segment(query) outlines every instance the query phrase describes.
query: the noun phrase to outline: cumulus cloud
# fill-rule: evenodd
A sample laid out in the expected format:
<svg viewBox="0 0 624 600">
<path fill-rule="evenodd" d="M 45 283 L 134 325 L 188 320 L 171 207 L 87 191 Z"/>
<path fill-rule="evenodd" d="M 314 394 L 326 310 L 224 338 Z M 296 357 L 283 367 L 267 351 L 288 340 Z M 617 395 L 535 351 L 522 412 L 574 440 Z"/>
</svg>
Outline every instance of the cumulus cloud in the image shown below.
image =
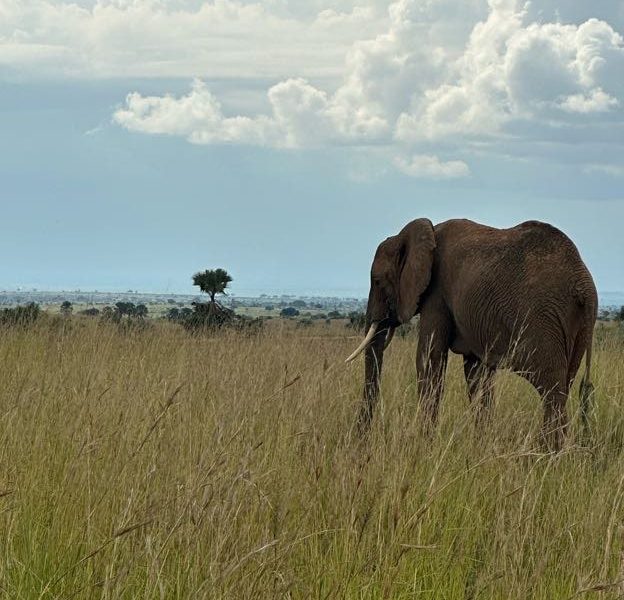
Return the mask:
<svg viewBox="0 0 624 600">
<path fill-rule="evenodd" d="M 250 118 L 241 116 L 226 118 L 218 101 L 200 80 L 195 80 L 189 94 L 180 98 L 169 96 L 142 96 L 136 92 L 127 95 L 125 108 L 115 111 L 114 119 L 118 124 L 132 131 L 153 134 L 163 134 L 183 136 L 193 143 L 207 144 L 214 143 L 240 143 L 266 145 L 273 143 L 277 144 L 277 132 L 276 123 L 265 117 Z"/>
<path fill-rule="evenodd" d="M 392 145 L 403 153 L 393 164 L 409 176 L 436 178 L 463 177 L 469 173 L 468 164 L 459 160 L 441 161 L 430 149 L 443 144 L 448 152 L 469 150 L 472 144 L 520 138 L 525 144 L 541 128 L 570 129 L 569 142 L 576 142 L 574 131 L 585 140 L 599 138 L 605 131 L 598 126 L 606 121 L 622 127 L 624 87 L 624 42 L 621 34 L 608 23 L 593 17 L 579 23 L 544 22 L 531 20 L 531 7 L 512 0 L 467 1 L 451 0 L 397 0 L 387 6 L 387 30 L 365 39 L 354 41 L 346 53 L 343 78 L 331 92 L 301 78 L 285 80 L 267 90 L 269 113 L 261 116 L 225 117 L 219 104 L 203 84 L 196 83 L 190 95 L 179 98 L 144 98 L 137 94 L 129 95 L 125 107 L 115 113 L 115 121 L 138 132 L 183 135 L 195 143 L 231 142 L 295 148 L 328 145 Z M 316 22 L 340 20 L 340 14 L 327 8 L 316 17 Z"/>
<path fill-rule="evenodd" d="M 375 135 L 375 121 L 363 110 L 360 115 L 349 114 L 348 120 L 338 103 L 303 79 L 290 79 L 270 87 L 267 95 L 272 111 L 270 115 L 225 117 L 219 102 L 209 90 L 204 82 L 195 79 L 189 94 L 176 98 L 172 96 L 143 96 L 136 92 L 128 94 L 124 107 L 117 110 L 113 116 L 114 121 L 128 130 L 151 134 L 165 134 L 183 136 L 193 143 L 201 144 L 222 143 L 238 143 L 283 148 L 312 147 L 341 142 L 352 137 L 365 138 L 370 130 Z M 348 131 L 350 127 L 357 130 L 357 136 Z"/>
<path fill-rule="evenodd" d="M 385 25 L 376 2 L 363 2 L 354 8 L 347 2 L 333 3 L 337 8 L 329 8 L 325 2 L 316 2 L 318 11 L 312 14 L 296 3 L 267 0 L 254 2 L 233 0 L 0 0 L 0 75 L 23 78 L 44 77 L 98 78 L 121 77 L 188 77 L 281 78 L 295 74 L 308 77 L 333 77 L 341 74 L 344 66 L 344 56 L 353 43 L 363 35 L 372 35 Z"/>
<path fill-rule="evenodd" d="M 454 136 L 489 136 L 503 132 L 506 124 L 521 121 L 570 122 L 570 114 L 608 113 L 619 106 L 619 99 L 623 94 L 622 78 L 615 75 L 616 71 L 624 72 L 624 48 L 622 36 L 604 22 L 592 19 L 578 26 L 555 23 L 525 25 L 526 12 L 515 8 L 515 3 L 508 0 L 492 0 L 490 13 L 485 21 L 475 25 L 463 56 L 456 62 L 457 80 L 426 90 L 412 111 L 405 112 L 398 118 L 396 134 L 399 139 L 411 141 L 424 139 L 437 140 Z M 622 112 L 614 112 L 614 119 L 622 122 Z"/>
<path fill-rule="evenodd" d="M 614 2 L 598 7 L 590 0 L 567 3 L 556 0 L 359 0 L 355 6 L 350 0 L 161 0 L 0 0 L 0 77 L 18 74 L 24 77 L 187 77 L 194 81 L 189 92 L 180 96 L 130 94 L 112 117 L 118 125 L 140 133 L 182 136 L 194 144 L 246 144 L 282 148 L 341 146 L 388 149 L 387 156 L 401 155 L 393 164 L 405 174 L 420 177 L 458 177 L 468 175 L 471 151 L 503 148 L 509 156 L 543 140 L 570 147 L 581 142 L 606 143 L 622 148 L 624 136 L 624 10 Z M 247 80 L 270 80 L 259 106 L 237 111 L 212 92 L 210 80 L 226 77 L 231 88 L 243 89 Z M 600 164 L 596 157 L 587 157 L 588 164 Z"/>
</svg>

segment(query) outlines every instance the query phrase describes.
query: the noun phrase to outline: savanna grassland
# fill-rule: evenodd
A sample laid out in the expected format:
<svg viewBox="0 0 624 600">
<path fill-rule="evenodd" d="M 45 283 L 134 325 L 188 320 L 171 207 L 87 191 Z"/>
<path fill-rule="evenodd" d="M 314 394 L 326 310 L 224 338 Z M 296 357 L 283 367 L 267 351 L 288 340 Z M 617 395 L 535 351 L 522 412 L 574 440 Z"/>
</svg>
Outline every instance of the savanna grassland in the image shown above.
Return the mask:
<svg viewBox="0 0 624 600">
<path fill-rule="evenodd" d="M 182 328 L 166 322 L 135 330 L 75 317 L 64 322 L 46 320 L 31 327 L 2 329 L 0 337 L 0 596 L 7 598 L 340 598 L 506 599 L 615 598 L 624 595 L 624 339 L 615 329 L 596 332 L 594 375 L 596 415 L 591 439 L 580 440 L 576 387 L 570 406 L 573 436 L 559 455 L 542 454 L 537 441 L 542 411 L 536 393 L 522 379 L 503 372 L 498 377 L 492 427 L 475 433 L 459 360 L 451 360 L 439 430 L 430 439 L 420 434 L 413 365 L 415 339 L 396 336 L 387 353 L 381 403 L 369 438 L 359 442 L 351 430 L 361 392 L 363 364 L 341 364 L 357 342 L 350 330 L 322 325 L 297 329 L 276 323 L 257 334 L 190 335 Z"/>
</svg>

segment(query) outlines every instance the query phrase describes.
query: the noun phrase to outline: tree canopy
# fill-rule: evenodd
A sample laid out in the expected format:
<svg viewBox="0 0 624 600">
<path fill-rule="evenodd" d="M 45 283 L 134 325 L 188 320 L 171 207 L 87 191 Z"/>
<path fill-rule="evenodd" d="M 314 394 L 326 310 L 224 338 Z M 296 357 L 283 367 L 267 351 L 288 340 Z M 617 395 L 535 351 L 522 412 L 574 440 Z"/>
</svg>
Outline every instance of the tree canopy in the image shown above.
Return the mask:
<svg viewBox="0 0 624 600">
<path fill-rule="evenodd" d="M 215 303 L 215 296 L 218 294 L 225 294 L 225 291 L 229 283 L 233 281 L 232 277 L 224 269 L 218 268 L 217 269 L 198 272 L 193 275 L 193 284 L 199 287 L 202 292 L 207 293 L 210 297 L 211 303 Z"/>
</svg>

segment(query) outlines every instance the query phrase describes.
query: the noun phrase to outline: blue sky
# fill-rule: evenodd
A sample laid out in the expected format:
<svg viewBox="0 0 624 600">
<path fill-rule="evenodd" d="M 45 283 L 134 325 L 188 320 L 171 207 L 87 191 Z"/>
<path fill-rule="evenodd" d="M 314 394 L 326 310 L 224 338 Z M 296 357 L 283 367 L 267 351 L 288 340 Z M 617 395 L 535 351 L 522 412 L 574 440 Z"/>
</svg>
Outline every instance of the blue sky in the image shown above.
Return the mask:
<svg viewBox="0 0 624 600">
<path fill-rule="evenodd" d="M 219 2 L 134 0 L 65 2 L 0 0 L 0 255 L 0 288 L 191 291 L 190 274 L 199 269 L 221 266 L 233 273 L 235 294 L 271 292 L 365 296 L 369 267 L 376 245 L 411 219 L 426 215 L 435 222 L 463 216 L 499 227 L 537 218 L 560 226 L 577 243 L 601 291 L 624 290 L 624 26 L 624 10 L 616 4 L 598 9 L 579 1 L 574 10 L 554 2 L 537 2 L 528 7 L 512 1 L 348 2 Z"/>
</svg>

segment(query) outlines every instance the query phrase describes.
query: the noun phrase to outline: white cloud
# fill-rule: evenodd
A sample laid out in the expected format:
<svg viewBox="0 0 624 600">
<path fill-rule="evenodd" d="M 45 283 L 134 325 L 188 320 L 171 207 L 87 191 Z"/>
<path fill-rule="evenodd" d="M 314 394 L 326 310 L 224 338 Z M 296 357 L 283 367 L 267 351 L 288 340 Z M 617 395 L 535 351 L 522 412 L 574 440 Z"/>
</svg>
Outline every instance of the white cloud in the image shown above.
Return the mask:
<svg viewBox="0 0 624 600">
<path fill-rule="evenodd" d="M 488 18 L 475 26 L 463 56 L 456 63 L 457 75 L 454 81 L 447 81 L 438 87 L 426 90 L 413 110 L 403 113 L 397 121 L 397 138 L 409 141 L 438 140 L 455 136 L 490 136 L 502 134 L 506 124 L 522 121 L 569 123 L 572 113 L 577 113 L 577 124 L 582 123 L 583 116 L 591 113 L 608 112 L 620 105 L 618 98 L 624 95 L 622 80 L 615 72 L 624 73 L 624 47 L 622 37 L 605 22 L 592 19 L 578 26 L 555 23 L 525 25 L 526 11 L 516 9 L 514 2 L 508 0 L 492 1 Z M 613 117 L 621 122 L 623 113 L 617 112 Z"/>
<path fill-rule="evenodd" d="M 457 4 L 448 0 L 418 4 L 411 0 L 400 0 L 391 4 L 387 12 L 388 28 L 381 34 L 353 43 L 346 56 L 345 75 L 333 93 L 314 86 L 302 78 L 290 78 L 270 88 L 266 94 L 272 112 L 262 117 L 239 117 L 238 123 L 245 126 L 245 133 L 225 140 L 220 132 L 231 120 L 225 120 L 219 106 L 217 119 L 213 110 L 203 125 L 196 122 L 194 131 L 188 131 L 188 118 L 179 115 L 197 102 L 199 108 L 192 114 L 202 114 L 208 91 L 204 86 L 200 95 L 194 89 L 189 95 L 176 99 L 165 96 L 162 102 L 135 94 L 128 95 L 125 107 L 114 114 L 115 121 L 136 131 L 184 135 L 191 141 L 207 143 L 223 141 L 232 141 L 281 147 L 303 147 L 327 144 L 352 145 L 385 144 L 392 143 L 394 126 L 399 115 L 410 106 L 413 96 L 444 80 L 447 70 L 446 64 L 461 54 L 463 44 L 470 32 L 468 14 L 475 19 L 484 0 L 463 3 L 452 18 L 446 15 L 443 26 L 436 25 L 442 16 Z M 326 9 L 314 19 L 313 24 L 325 24 L 360 18 L 372 19 L 376 13 L 372 7 L 364 9 L 355 7 L 349 14 Z M 172 124 L 179 117 L 182 124 Z M 210 97 L 209 105 L 213 106 L 214 98 Z"/>
<path fill-rule="evenodd" d="M 184 77 L 285 78 L 293 75 L 311 77 L 333 77 L 341 75 L 344 65 L 344 56 L 355 40 L 384 28 L 385 24 L 374 2 L 350 8 L 347 2 L 332 4 L 345 7 L 329 9 L 319 2 L 320 11 L 311 15 L 301 9 L 286 10 L 287 3 L 272 1 L 245 2 L 234 0 L 89 0 L 79 2 L 68 0 L 0 0 L 0 72 L 4 71 L 6 76 L 26 78 L 41 77 L 103 78 L 114 77 Z"/>
<path fill-rule="evenodd" d="M 437 156 L 429 155 L 414 155 L 408 159 L 401 157 L 395 158 L 395 164 L 400 171 L 409 176 L 417 178 L 434 179 L 449 179 L 465 177 L 469 175 L 470 171 L 467 164 L 463 161 L 455 160 L 444 162 L 440 160 Z"/>
<path fill-rule="evenodd" d="M 540 140 L 571 147 L 580 142 L 597 143 L 609 141 L 612 148 L 624 146 L 624 40 L 618 28 L 624 27 L 624 7 L 596 7 L 592 0 L 577 0 L 572 8 L 560 0 L 422 0 L 263 0 L 0 0 L 0 77 L 174 77 L 195 80 L 188 94 L 148 96 L 133 91 L 114 115 L 115 122 L 131 131 L 181 136 L 197 144 L 232 143 L 284 148 L 319 147 L 333 145 L 388 148 L 388 155 L 401 155 L 394 165 L 410 175 L 435 177 L 466 176 L 469 166 L 453 156 L 470 157 L 471 152 L 501 149 L 510 157 Z M 258 105 L 235 110 L 226 99 L 246 87 L 246 81 L 270 80 Z M 216 97 L 207 81 L 226 77 L 233 93 Z M 601 163 L 590 155 L 587 163 Z"/>
<path fill-rule="evenodd" d="M 151 134 L 163 134 L 184 136 L 191 142 L 200 144 L 223 143 L 237 143 L 284 148 L 315 147 L 335 142 L 339 143 L 350 137 L 345 115 L 338 103 L 303 79 L 289 79 L 268 89 L 268 98 L 272 111 L 270 115 L 225 117 L 219 102 L 210 92 L 204 82 L 195 79 L 189 94 L 178 98 L 169 95 L 161 96 L 143 96 L 136 92 L 128 94 L 124 107 L 115 111 L 113 118 L 116 123 L 130 130 Z M 360 139 L 365 138 L 369 130 L 374 131 L 374 122 L 362 111 L 360 124 L 357 115 L 349 114 L 352 119 L 349 125 L 355 129 Z"/>
<path fill-rule="evenodd" d="M 132 131 L 153 134 L 163 134 L 183 136 L 193 143 L 207 144 L 214 143 L 240 143 L 266 145 L 277 140 L 276 124 L 266 117 L 251 118 L 247 117 L 224 117 L 220 104 L 201 81 L 196 79 L 189 94 L 180 98 L 169 96 L 158 97 L 152 96 L 145 97 L 133 92 L 127 96 L 125 108 L 115 111 L 114 120 L 120 125 Z"/>
</svg>

